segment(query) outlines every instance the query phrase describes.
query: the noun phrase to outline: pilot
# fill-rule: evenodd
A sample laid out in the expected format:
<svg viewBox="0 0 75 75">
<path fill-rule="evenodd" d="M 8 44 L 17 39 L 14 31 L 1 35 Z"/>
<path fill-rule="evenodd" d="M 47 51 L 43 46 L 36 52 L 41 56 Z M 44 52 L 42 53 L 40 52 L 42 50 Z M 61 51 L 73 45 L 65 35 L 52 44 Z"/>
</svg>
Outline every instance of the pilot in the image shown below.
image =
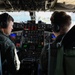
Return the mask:
<svg viewBox="0 0 75 75">
<path fill-rule="evenodd" d="M 13 28 L 14 20 L 12 17 L 13 16 L 11 16 L 7 13 L 2 13 L 4 14 L 0 14 L 0 42 L 1 48 L 0 46 L 1 51 L 2 65 L 2 67 L 3 75 L 16 75 L 16 74 L 20 67 L 20 62 L 18 57 L 16 48 L 14 44 L 9 38 L 8 36 L 9 36 Z"/>
<path fill-rule="evenodd" d="M 50 75 L 54 75 L 55 68 L 56 64 L 57 50 L 56 51 L 57 45 L 57 43 L 61 41 L 63 36 L 68 32 L 71 25 L 71 18 L 66 12 L 62 11 L 58 12 L 59 11 L 55 11 L 55 13 L 54 11 L 50 19 L 51 21 L 52 26 L 52 30 L 53 34 L 57 37 L 56 38 L 49 46 L 49 44 L 45 46 L 44 47 L 41 53 L 41 56 L 40 61 L 42 73 L 45 73 L 43 74 L 47 75 L 48 69 L 48 56 L 49 52 L 48 54 L 49 51 L 47 50 L 50 50 L 50 64 L 51 62 L 50 67 Z M 49 47 L 50 47 L 50 48 L 49 49 Z"/>
</svg>

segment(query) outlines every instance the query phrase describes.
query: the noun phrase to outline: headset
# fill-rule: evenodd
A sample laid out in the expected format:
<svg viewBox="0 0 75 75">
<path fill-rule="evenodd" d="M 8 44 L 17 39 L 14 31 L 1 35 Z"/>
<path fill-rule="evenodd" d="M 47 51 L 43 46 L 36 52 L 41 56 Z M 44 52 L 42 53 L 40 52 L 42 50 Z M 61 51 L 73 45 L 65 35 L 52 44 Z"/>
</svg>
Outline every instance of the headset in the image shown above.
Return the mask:
<svg viewBox="0 0 75 75">
<path fill-rule="evenodd" d="M 55 32 L 59 32 L 60 30 L 60 25 L 56 24 L 52 24 L 52 30 Z"/>
<path fill-rule="evenodd" d="M 6 13 L 4 13 L 0 15 L 0 27 L 3 28 L 7 28 L 8 26 L 8 19 L 9 15 Z"/>
</svg>

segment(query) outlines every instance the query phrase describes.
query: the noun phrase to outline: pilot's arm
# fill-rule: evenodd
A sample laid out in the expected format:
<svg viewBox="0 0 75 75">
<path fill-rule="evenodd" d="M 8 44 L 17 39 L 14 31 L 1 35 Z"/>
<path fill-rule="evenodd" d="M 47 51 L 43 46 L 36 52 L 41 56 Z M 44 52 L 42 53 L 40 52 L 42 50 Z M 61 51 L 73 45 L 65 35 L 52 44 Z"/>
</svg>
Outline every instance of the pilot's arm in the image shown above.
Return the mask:
<svg viewBox="0 0 75 75">
<path fill-rule="evenodd" d="M 20 68 L 20 61 L 18 57 L 16 48 L 12 46 L 13 47 L 10 46 L 7 51 L 6 54 L 7 58 L 8 70 L 10 73 L 14 73 L 15 74 Z"/>
</svg>

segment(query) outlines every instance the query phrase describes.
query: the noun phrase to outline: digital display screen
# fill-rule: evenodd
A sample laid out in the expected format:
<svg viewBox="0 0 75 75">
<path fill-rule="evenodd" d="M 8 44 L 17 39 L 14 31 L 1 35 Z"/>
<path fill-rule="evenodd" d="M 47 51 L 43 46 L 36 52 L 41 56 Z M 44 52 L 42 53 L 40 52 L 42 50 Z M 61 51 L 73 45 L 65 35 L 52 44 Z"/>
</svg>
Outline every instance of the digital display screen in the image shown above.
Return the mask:
<svg viewBox="0 0 75 75">
<path fill-rule="evenodd" d="M 51 34 L 51 38 L 55 38 L 57 37 L 53 34 Z"/>
<path fill-rule="evenodd" d="M 16 33 L 12 33 L 11 35 L 10 33 L 10 37 L 16 37 Z"/>
</svg>

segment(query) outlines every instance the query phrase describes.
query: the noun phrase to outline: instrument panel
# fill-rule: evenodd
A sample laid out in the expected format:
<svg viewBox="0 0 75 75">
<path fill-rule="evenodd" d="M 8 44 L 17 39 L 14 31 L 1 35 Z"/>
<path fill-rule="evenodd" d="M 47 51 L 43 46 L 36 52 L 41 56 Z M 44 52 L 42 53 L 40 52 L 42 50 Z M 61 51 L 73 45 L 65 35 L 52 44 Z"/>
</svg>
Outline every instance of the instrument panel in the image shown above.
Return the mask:
<svg viewBox="0 0 75 75">
<path fill-rule="evenodd" d="M 31 62 L 31 58 L 33 60 L 34 59 L 35 60 L 39 60 L 40 55 L 43 47 L 44 45 L 44 31 L 45 25 L 43 24 L 39 24 L 29 23 L 27 24 L 19 24 L 19 27 L 17 23 L 15 26 L 15 30 L 16 29 L 19 31 L 14 31 L 10 34 L 9 38 L 13 41 L 18 51 L 19 57 L 21 61 L 24 60 L 30 61 L 28 60 L 29 58 Z M 18 30 L 18 29 L 22 29 L 23 30 Z"/>
<path fill-rule="evenodd" d="M 40 70 L 39 63 L 40 57 L 42 49 L 43 48 L 45 43 L 44 40 L 46 39 L 45 36 L 45 29 L 48 28 L 48 30 L 50 26 L 45 24 L 40 24 L 30 23 L 24 24 L 26 23 L 20 24 L 22 23 L 15 23 L 14 29 L 12 33 L 11 33 L 9 37 L 13 42 L 15 45 L 17 49 L 18 55 L 21 62 L 20 75 L 24 74 L 25 75 L 38 75 L 39 73 L 39 68 Z"/>
</svg>

